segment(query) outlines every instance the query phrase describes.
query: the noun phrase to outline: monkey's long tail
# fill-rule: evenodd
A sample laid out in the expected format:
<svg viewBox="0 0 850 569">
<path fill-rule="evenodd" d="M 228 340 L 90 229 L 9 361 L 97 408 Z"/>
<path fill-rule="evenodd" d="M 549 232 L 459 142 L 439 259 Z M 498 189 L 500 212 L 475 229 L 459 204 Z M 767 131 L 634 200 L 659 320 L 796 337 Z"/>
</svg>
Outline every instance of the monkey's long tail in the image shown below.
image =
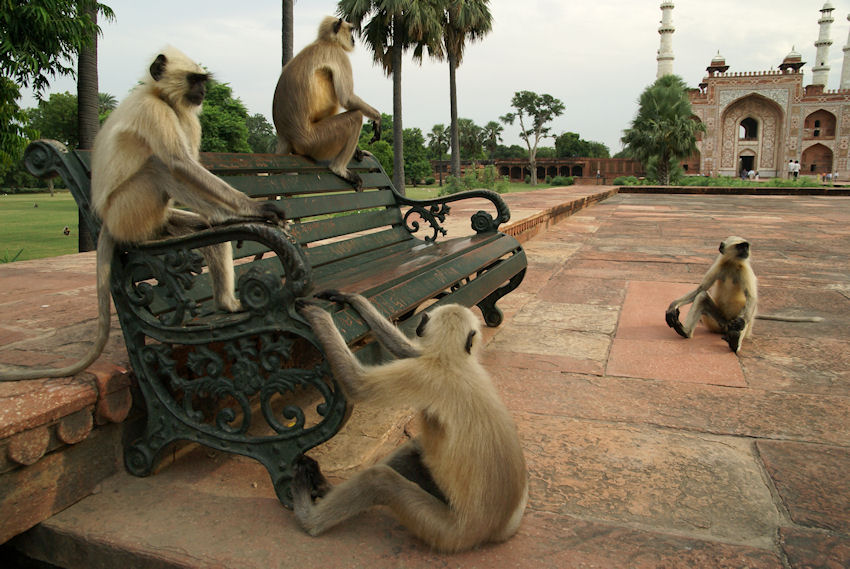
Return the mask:
<svg viewBox="0 0 850 569">
<path fill-rule="evenodd" d="M 792 322 L 820 322 L 825 319 L 821 317 L 803 317 L 787 316 L 767 314 L 757 314 L 756 317 L 757 319 L 777 321 Z"/>
<path fill-rule="evenodd" d="M 95 361 L 102 352 L 108 339 L 110 331 L 110 290 L 109 286 L 112 260 L 114 248 L 114 241 L 106 231 L 101 231 L 97 249 L 97 292 L 98 312 L 97 335 L 93 345 L 83 357 L 73 364 L 60 368 L 39 368 L 11 369 L 5 366 L 0 372 L 0 381 L 16 381 L 20 380 L 65 377 L 74 375 L 85 369 Z"/>
</svg>

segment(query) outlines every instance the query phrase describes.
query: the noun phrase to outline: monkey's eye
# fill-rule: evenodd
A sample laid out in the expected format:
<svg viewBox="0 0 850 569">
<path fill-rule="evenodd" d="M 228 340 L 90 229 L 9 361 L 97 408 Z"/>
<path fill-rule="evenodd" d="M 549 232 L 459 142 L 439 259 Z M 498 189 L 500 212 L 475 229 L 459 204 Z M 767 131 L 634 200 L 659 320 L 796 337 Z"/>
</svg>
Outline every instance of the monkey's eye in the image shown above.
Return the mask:
<svg viewBox="0 0 850 569">
<path fill-rule="evenodd" d="M 188 82 L 192 85 L 196 85 L 200 83 L 205 83 L 209 78 L 209 74 L 190 73 L 187 77 Z"/>
</svg>

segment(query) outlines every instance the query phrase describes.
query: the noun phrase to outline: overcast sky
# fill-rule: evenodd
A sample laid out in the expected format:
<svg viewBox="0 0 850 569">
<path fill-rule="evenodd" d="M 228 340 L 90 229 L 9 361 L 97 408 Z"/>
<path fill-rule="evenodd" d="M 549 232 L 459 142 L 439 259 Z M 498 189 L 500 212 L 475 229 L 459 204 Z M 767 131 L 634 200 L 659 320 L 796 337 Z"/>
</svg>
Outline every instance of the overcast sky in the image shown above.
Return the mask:
<svg viewBox="0 0 850 569">
<path fill-rule="evenodd" d="M 660 0 L 490 0 L 494 29 L 481 42 L 470 44 L 457 74 L 459 115 L 482 125 L 510 111 L 512 94 L 520 89 L 550 94 L 566 103 L 565 113 L 554 122 L 553 133 L 578 132 L 582 138 L 606 143 L 614 154 L 621 148 L 619 139 L 634 117 L 640 93 L 656 79 Z M 123 99 L 162 45 L 173 44 L 211 70 L 219 80 L 229 84 L 251 113 L 262 113 L 271 119 L 271 100 L 280 69 L 281 47 L 281 0 L 145 0 L 101 0 L 115 10 L 116 22 L 102 22 L 103 34 L 99 41 L 99 90 Z M 762 71 L 777 67 L 793 46 L 804 57 L 805 85 L 811 81 L 822 0 L 678 0 L 673 11 L 674 72 L 696 88 L 713 56 L 720 51 L 732 71 Z M 420 128 L 425 134 L 437 123 L 449 124 L 448 67 L 444 62 L 427 61 L 420 67 L 407 58 L 403 67 L 403 126 Z M 356 94 L 380 110 L 392 115 L 392 83 L 372 61 L 370 51 L 359 41 L 352 56 Z M 294 0 L 295 52 L 314 40 L 320 18 L 336 13 L 336 0 Z M 833 0 L 829 88 L 838 89 L 845 46 L 848 40 L 848 0 Z M 58 79 L 48 92 L 76 91 L 72 79 Z M 505 127 L 504 144 L 520 143 L 517 127 Z M 31 96 L 24 96 L 23 106 L 35 106 Z"/>
</svg>

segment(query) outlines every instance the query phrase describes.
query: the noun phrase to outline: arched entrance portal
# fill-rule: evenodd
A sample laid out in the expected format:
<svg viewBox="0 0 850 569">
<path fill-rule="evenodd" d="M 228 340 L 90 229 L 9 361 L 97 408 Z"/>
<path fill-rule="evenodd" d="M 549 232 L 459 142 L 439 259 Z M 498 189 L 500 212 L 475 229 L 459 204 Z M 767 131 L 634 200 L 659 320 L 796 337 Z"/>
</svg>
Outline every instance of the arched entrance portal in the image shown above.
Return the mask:
<svg viewBox="0 0 850 569">
<path fill-rule="evenodd" d="M 748 167 L 759 172 L 761 177 L 776 177 L 779 166 L 779 148 L 777 144 L 777 134 L 783 122 L 784 112 L 775 102 L 763 96 L 754 93 L 745 96 L 731 103 L 722 113 L 721 148 L 720 174 L 728 176 L 740 175 L 743 167 Z"/>
<path fill-rule="evenodd" d="M 816 144 L 809 147 L 802 153 L 801 160 L 801 174 L 806 175 L 818 175 L 833 172 L 833 153 L 829 148 L 822 144 Z"/>
</svg>

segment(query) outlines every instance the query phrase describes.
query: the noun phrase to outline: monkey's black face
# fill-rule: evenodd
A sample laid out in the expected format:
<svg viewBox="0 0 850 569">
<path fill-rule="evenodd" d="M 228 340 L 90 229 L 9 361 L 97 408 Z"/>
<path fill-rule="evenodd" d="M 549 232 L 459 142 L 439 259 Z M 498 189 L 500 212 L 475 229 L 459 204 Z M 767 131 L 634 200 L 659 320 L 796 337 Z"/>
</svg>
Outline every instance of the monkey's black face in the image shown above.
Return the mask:
<svg viewBox="0 0 850 569">
<path fill-rule="evenodd" d="M 745 259 L 749 257 L 749 242 L 743 242 L 736 245 L 736 251 L 738 258 Z"/>
<path fill-rule="evenodd" d="M 185 98 L 188 102 L 194 105 L 201 105 L 205 97 L 206 89 L 206 83 L 209 78 L 209 74 L 189 73 L 186 78 L 188 87 Z"/>
</svg>

